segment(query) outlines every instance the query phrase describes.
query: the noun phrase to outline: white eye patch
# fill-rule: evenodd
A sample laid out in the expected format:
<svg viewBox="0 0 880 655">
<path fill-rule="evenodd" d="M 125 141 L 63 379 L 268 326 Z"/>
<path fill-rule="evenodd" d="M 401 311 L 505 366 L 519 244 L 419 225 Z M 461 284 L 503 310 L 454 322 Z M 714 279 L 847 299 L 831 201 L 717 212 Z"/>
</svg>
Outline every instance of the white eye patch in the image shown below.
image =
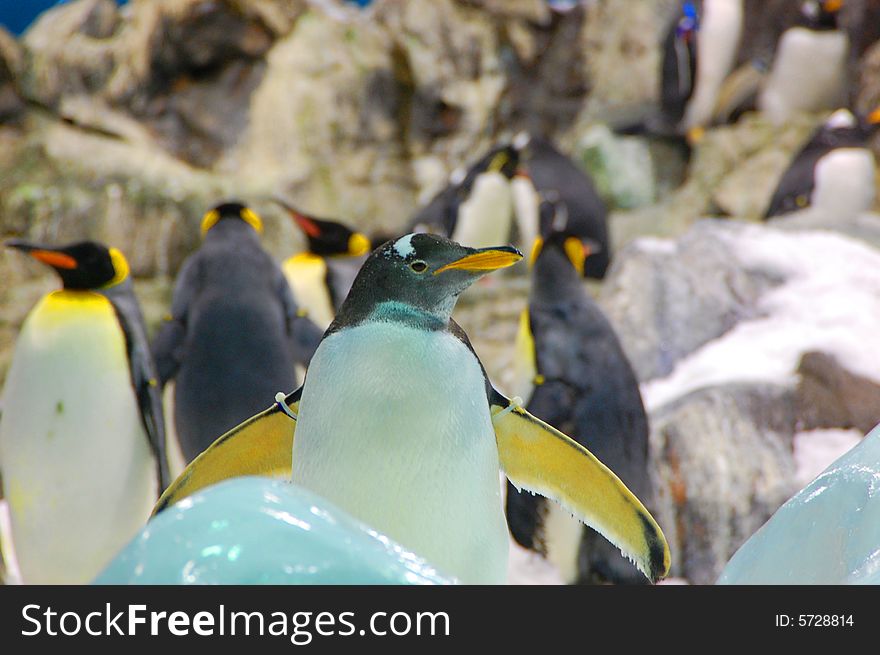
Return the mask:
<svg viewBox="0 0 880 655">
<path fill-rule="evenodd" d="M 393 247 L 395 251 L 400 257 L 404 258 L 414 253 L 414 249 L 411 243 L 411 239 L 415 235 L 409 234 L 403 237 L 402 237 L 396 241 Z"/>
</svg>

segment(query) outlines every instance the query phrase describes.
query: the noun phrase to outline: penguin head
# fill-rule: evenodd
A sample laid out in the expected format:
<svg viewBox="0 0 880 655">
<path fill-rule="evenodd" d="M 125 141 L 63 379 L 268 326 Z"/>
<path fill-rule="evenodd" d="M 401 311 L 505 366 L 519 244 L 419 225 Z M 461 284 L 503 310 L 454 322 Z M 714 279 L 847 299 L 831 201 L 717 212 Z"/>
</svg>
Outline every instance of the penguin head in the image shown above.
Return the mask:
<svg viewBox="0 0 880 655">
<path fill-rule="evenodd" d="M 221 221 L 229 219 L 234 220 L 239 220 L 251 226 L 258 234 L 262 234 L 263 226 L 262 221 L 256 213 L 245 205 L 238 201 L 227 201 L 216 206 L 205 214 L 201 223 L 201 232 L 203 237 L 216 225 Z"/>
<path fill-rule="evenodd" d="M 584 276 L 584 266 L 588 257 L 601 251 L 601 246 L 598 242 L 578 234 L 569 228 L 569 216 L 565 202 L 560 199 L 557 193 L 552 191 L 543 193 L 540 205 L 539 216 L 539 235 L 533 243 L 529 259 L 529 266 L 533 267 L 542 254 L 555 250 L 563 254 L 580 276 Z"/>
<path fill-rule="evenodd" d="M 844 5 L 844 0 L 809 0 L 801 5 L 801 13 L 806 26 L 815 30 L 834 30 L 838 28 L 838 15 Z"/>
<path fill-rule="evenodd" d="M 92 290 L 112 287 L 126 280 L 129 275 L 129 266 L 123 254 L 117 248 L 109 248 L 99 243 L 91 241 L 83 241 L 60 247 L 47 246 L 19 240 L 6 241 L 6 246 L 20 250 L 40 262 L 53 268 L 61 279 L 65 290 Z"/>
<path fill-rule="evenodd" d="M 448 321 L 457 298 L 468 286 L 489 272 L 512 265 L 522 258 L 522 254 L 510 245 L 477 249 L 463 246 L 446 238 L 425 233 L 414 233 L 387 242 L 375 250 L 363 265 L 337 317 L 337 322 L 351 322 L 372 315 L 383 307 L 405 314 L 414 310 L 432 315 L 443 322 Z"/>
<path fill-rule="evenodd" d="M 699 18 L 696 6 L 692 1 L 686 0 L 682 5 L 681 14 L 676 24 L 675 31 L 676 39 L 686 43 L 694 39 L 699 29 Z"/>
<path fill-rule="evenodd" d="M 285 209 L 296 224 L 306 236 L 308 241 L 309 251 L 314 254 L 324 256 L 346 256 L 355 257 L 367 254 L 372 250 L 370 239 L 364 234 L 354 231 L 340 223 L 315 217 L 304 213 L 294 208 L 281 200 L 275 200 Z"/>
<path fill-rule="evenodd" d="M 513 144 L 506 144 L 493 148 L 468 170 L 459 183 L 464 191 L 469 191 L 478 176 L 487 173 L 499 173 L 509 180 L 515 175 L 519 167 L 520 152 Z M 456 171 L 450 179 L 455 184 Z"/>
</svg>

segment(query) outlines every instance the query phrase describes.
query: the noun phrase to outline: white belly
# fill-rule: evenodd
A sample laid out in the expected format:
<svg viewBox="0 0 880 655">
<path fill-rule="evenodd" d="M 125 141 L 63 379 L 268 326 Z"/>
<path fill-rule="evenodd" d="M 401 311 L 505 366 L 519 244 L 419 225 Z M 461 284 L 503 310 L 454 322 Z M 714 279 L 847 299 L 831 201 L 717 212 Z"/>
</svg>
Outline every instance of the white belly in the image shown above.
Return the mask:
<svg viewBox="0 0 880 655">
<path fill-rule="evenodd" d="M 736 57 L 742 26 L 742 0 L 706 0 L 697 39 L 697 67 L 694 91 L 689 101 L 681 126 L 686 130 L 699 126 L 707 125 L 711 119 L 722 83 L 732 68 Z"/>
<path fill-rule="evenodd" d="M 829 153 L 817 163 L 815 171 L 815 186 L 810 205 L 837 220 L 850 220 L 872 207 L 875 196 L 875 162 L 872 154 L 867 148 L 842 148 Z"/>
<path fill-rule="evenodd" d="M 155 466 L 140 419 L 127 365 L 124 338 L 107 300 L 103 308 L 57 313 L 44 298 L 27 320 L 18 339 L 5 387 L 0 432 L 0 461 L 5 495 L 9 503 L 14 544 L 25 583 L 88 583 L 147 521 L 156 496 Z"/>
<path fill-rule="evenodd" d="M 519 241 L 520 249 L 524 252 L 529 252 L 535 239 L 538 235 L 539 223 L 539 204 L 540 200 L 531 181 L 516 176 L 510 183 L 519 235 Z"/>
<path fill-rule="evenodd" d="M 308 317 L 320 327 L 325 330 L 335 317 L 335 310 L 326 283 L 326 277 L 327 267 L 322 258 L 313 255 L 303 254 L 289 258 L 282 265 L 282 269 L 289 284 L 296 303 L 299 308 L 306 310 Z"/>
<path fill-rule="evenodd" d="M 462 343 L 447 333 L 418 331 L 396 323 L 372 323 L 333 334 L 323 341 L 312 359 L 303 393 L 293 452 L 293 482 L 319 493 L 364 522 L 427 559 L 439 569 L 467 583 L 502 583 L 506 578 L 508 538 L 500 495 L 497 447 L 486 400 L 483 377 L 476 360 Z"/>
<path fill-rule="evenodd" d="M 769 77 L 759 97 L 758 107 L 774 124 L 781 124 L 798 112 L 812 112 L 835 108 L 843 98 L 843 86 L 845 81 L 844 68 L 848 52 L 848 37 L 841 31 L 817 32 L 798 27 L 785 32 L 780 42 Z"/>
<path fill-rule="evenodd" d="M 463 245 L 478 248 L 508 244 L 510 237 L 513 209 L 513 203 L 509 182 L 501 173 L 483 173 L 475 180 L 471 195 L 459 208 L 459 215 L 451 239 Z"/>
</svg>

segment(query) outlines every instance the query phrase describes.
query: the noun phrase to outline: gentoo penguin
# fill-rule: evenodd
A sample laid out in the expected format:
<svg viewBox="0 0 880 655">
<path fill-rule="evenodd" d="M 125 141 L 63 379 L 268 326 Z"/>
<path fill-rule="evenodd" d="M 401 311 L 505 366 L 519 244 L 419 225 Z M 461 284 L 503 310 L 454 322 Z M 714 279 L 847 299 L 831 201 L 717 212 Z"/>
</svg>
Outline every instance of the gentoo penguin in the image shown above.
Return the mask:
<svg viewBox="0 0 880 655">
<path fill-rule="evenodd" d="M 458 295 L 483 274 L 512 264 L 522 256 L 511 247 L 469 248 L 435 235 L 412 234 L 390 241 L 371 254 L 313 357 L 304 385 L 286 398 L 279 392 L 275 405 L 226 434 L 189 466 L 158 503 L 156 511 L 219 479 L 246 474 L 276 474 L 291 469 L 292 482 L 319 494 L 464 583 L 500 583 L 506 579 L 508 538 L 498 483 L 499 466 L 516 486 L 553 498 L 624 551 L 652 581 L 668 571 L 669 553 L 661 531 L 645 508 L 609 470 L 580 445 L 533 416 L 494 389 L 463 330 L 450 317 Z"/>
<path fill-rule="evenodd" d="M 331 323 L 338 308 L 346 296 L 365 257 L 372 249 L 370 239 L 363 234 L 352 230 L 341 223 L 308 215 L 277 199 L 307 238 L 308 250 L 290 257 L 282 263 L 282 269 L 291 287 L 296 304 L 307 312 L 307 316 L 319 326 L 325 329 Z"/>
<path fill-rule="evenodd" d="M 513 224 L 513 203 L 510 182 L 517 171 L 519 162 L 518 151 L 513 145 L 508 144 L 493 148 L 477 162 L 465 171 L 460 169 L 453 172 L 448 186 L 442 190 L 412 219 L 410 227 L 414 231 L 421 231 L 439 234 L 471 247 L 487 247 L 492 244 L 509 241 Z"/>
<path fill-rule="evenodd" d="M 844 30 L 838 29 L 837 20 L 838 13 L 844 4 L 843 0 L 810 0 L 802 4 L 803 24 L 795 26 L 785 31 L 780 38 L 769 75 L 758 97 L 758 109 L 773 123 L 782 124 L 799 112 L 814 112 L 833 109 L 845 100 L 846 67 L 849 50 L 849 36 Z"/>
<path fill-rule="evenodd" d="M 524 186 L 530 183 L 537 194 L 531 197 L 518 189 L 515 195 L 521 236 L 531 235 L 531 241 L 522 245 L 528 248 L 540 234 L 540 226 L 523 227 L 529 220 L 519 218 L 521 215 L 540 216 L 540 211 L 535 212 L 534 203 L 546 200 L 552 203 L 565 213 L 569 232 L 574 235 L 590 240 L 598 244 L 598 251 L 589 258 L 583 272 L 586 277 L 603 279 L 610 261 L 610 243 L 607 224 L 607 209 L 588 174 L 559 150 L 548 140 L 540 137 L 520 134 L 514 142 L 520 150 L 520 162 L 528 177 L 519 183 Z"/>
<path fill-rule="evenodd" d="M 743 19 L 742 0 L 705 0 L 701 3 L 685 0 L 665 36 L 662 56 L 660 102 L 661 114 L 666 124 L 677 133 L 690 135 L 696 139 L 697 131 L 710 123 L 722 84 L 734 65 L 741 35 Z"/>
<path fill-rule="evenodd" d="M 836 220 L 848 220 L 871 208 L 875 199 L 876 169 L 874 157 L 868 145 L 869 138 L 880 126 L 880 108 L 859 121 L 849 110 L 842 109 L 833 113 L 797 154 L 781 178 L 765 214 L 765 219 L 812 207 L 824 212 Z"/>
<path fill-rule="evenodd" d="M 527 411 L 566 433 L 608 465 L 643 502 L 652 499 L 647 469 L 648 447 L 648 424 L 636 377 L 609 321 L 581 284 L 583 268 L 597 245 L 562 227 L 544 232 L 544 236 L 536 241 L 531 253 L 532 269 L 528 308 L 522 312 L 517 340 L 515 392 L 526 399 Z M 555 565 L 566 582 L 641 583 L 645 578 L 595 531 L 580 524 L 558 506 L 541 497 L 522 493 L 509 484 L 506 504 L 508 524 L 515 540 L 523 547 L 539 552 Z"/>
<path fill-rule="evenodd" d="M 263 249 L 259 241 L 262 223 L 256 213 L 238 202 L 226 202 L 207 212 L 202 221 L 203 244 L 183 265 L 175 285 L 171 313 L 161 325 L 152 345 L 161 387 L 174 378 L 174 418 L 176 432 L 184 458 L 189 462 L 218 437 L 264 406 L 266 394 L 296 386 L 295 364 L 307 364 L 320 339 L 321 329 L 299 313 L 282 270 Z"/>
<path fill-rule="evenodd" d="M 28 584 L 83 584 L 89 582 L 144 524 L 157 497 L 168 482 L 163 415 L 155 371 L 149 353 L 142 316 L 131 286 L 128 263 L 120 251 L 88 240 L 57 248 L 13 239 L 6 244 L 53 268 L 61 279 L 63 288 L 45 295 L 28 316 L 19 335 L 3 393 L 3 413 L 0 422 L 0 466 L 12 524 L 12 537 L 23 579 Z"/>
</svg>

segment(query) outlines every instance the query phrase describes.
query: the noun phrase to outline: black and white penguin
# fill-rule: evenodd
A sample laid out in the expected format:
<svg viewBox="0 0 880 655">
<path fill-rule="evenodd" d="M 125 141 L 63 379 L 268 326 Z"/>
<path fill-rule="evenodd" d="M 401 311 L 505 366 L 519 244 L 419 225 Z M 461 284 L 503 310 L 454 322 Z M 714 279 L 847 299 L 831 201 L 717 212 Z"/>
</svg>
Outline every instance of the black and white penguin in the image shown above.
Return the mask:
<svg viewBox="0 0 880 655">
<path fill-rule="evenodd" d="M 161 386 L 174 379 L 174 423 L 182 454 L 188 463 L 219 436 L 264 406 L 267 393 L 296 386 L 295 364 L 307 364 L 321 337 L 321 329 L 298 311 L 284 273 L 259 243 L 262 221 L 252 210 L 237 202 L 229 202 L 217 206 L 206 214 L 202 222 L 204 241 L 200 249 L 186 260 L 177 278 L 170 316 L 162 323 L 152 345 Z M 244 367 L 243 360 L 253 363 Z"/>
<path fill-rule="evenodd" d="M 366 256 L 372 249 L 371 241 L 366 235 L 355 231 L 339 222 L 315 217 L 298 210 L 288 204 L 278 200 L 307 238 L 308 250 L 289 257 L 282 264 L 282 269 L 291 287 L 296 305 L 307 312 L 307 316 L 320 327 L 326 329 L 332 321 L 339 307 L 346 296 L 356 275 Z"/>
<path fill-rule="evenodd" d="M 564 215 L 549 222 L 531 252 L 532 273 L 528 307 L 522 312 L 516 345 L 514 392 L 526 399 L 529 413 L 557 427 L 589 450 L 619 475 L 621 479 L 642 501 L 650 501 L 651 493 L 648 472 L 648 423 L 635 374 L 608 319 L 582 285 L 584 267 L 598 245 L 566 229 Z M 521 493 L 508 484 L 507 517 L 512 536 L 522 546 L 540 553 L 555 565 L 566 582 L 637 584 L 645 578 L 600 536 L 542 497 Z"/>
<path fill-rule="evenodd" d="M 735 64 L 743 23 L 743 0 L 685 0 L 666 33 L 662 48 L 660 103 L 661 115 L 667 129 L 695 140 L 699 138 L 699 130 L 710 124 L 722 85 Z"/>
<path fill-rule="evenodd" d="M 844 0 L 809 0 L 802 4 L 802 23 L 785 31 L 780 38 L 769 74 L 758 97 L 758 109 L 773 123 L 782 124 L 798 112 L 815 112 L 833 109 L 845 101 L 846 69 L 849 52 L 849 37 L 845 30 L 839 29 L 837 17 L 844 4 Z"/>
<path fill-rule="evenodd" d="M 0 460 L 4 495 L 10 506 L 13 542 L 24 583 L 32 584 L 88 584 L 145 522 L 157 497 L 168 483 L 164 423 L 160 397 L 141 312 L 132 289 L 127 261 L 119 250 L 86 240 L 59 248 L 16 240 L 5 244 L 54 269 L 62 281 L 62 289 L 46 294 L 29 314 L 19 334 L 3 392 L 3 412 L 0 421 Z"/>
<path fill-rule="evenodd" d="M 837 220 L 848 220 L 871 208 L 876 196 L 876 162 L 867 142 L 880 126 L 880 110 L 876 110 L 861 120 L 844 108 L 833 113 L 795 156 L 788 168 L 782 176 L 764 216 L 767 219 L 812 207 Z"/>
<path fill-rule="evenodd" d="M 499 469 L 517 486 L 555 499 L 622 549 L 652 581 L 666 574 L 670 556 L 662 533 L 648 512 L 615 475 L 578 444 L 495 391 L 465 333 L 450 317 L 459 294 L 484 274 L 513 264 L 522 257 L 513 247 L 468 248 L 436 235 L 410 234 L 387 243 L 371 254 L 314 356 L 304 386 L 287 397 L 278 393 L 275 405 L 223 436 L 188 468 L 157 504 L 157 511 L 220 479 L 247 474 L 275 474 L 290 466 L 292 482 L 317 493 L 381 533 L 423 557 L 440 570 L 466 583 L 498 583 L 506 581 L 509 542 L 498 481 Z"/>
<path fill-rule="evenodd" d="M 478 161 L 465 171 L 460 169 L 452 174 L 449 184 L 436 195 L 411 221 L 410 230 L 438 234 L 472 247 L 486 247 L 494 243 L 509 242 L 513 225 L 513 201 L 510 183 L 519 166 L 519 156 L 516 148 L 509 144 L 494 147 Z"/>
<path fill-rule="evenodd" d="M 519 231 L 523 248 L 528 249 L 541 232 L 540 206 L 542 201 L 547 201 L 565 215 L 566 224 L 570 233 L 597 243 L 599 248 L 588 260 L 583 272 L 586 277 L 602 279 L 610 263 L 611 249 L 607 223 L 607 209 L 588 174 L 573 161 L 557 149 L 552 142 L 544 138 L 520 134 L 515 141 L 515 146 L 520 149 L 520 163 L 526 174 L 515 194 L 517 219 L 520 225 Z M 531 241 L 524 243 L 522 238 L 531 236 Z M 533 189 L 534 193 L 528 192 L 528 187 Z"/>
</svg>

